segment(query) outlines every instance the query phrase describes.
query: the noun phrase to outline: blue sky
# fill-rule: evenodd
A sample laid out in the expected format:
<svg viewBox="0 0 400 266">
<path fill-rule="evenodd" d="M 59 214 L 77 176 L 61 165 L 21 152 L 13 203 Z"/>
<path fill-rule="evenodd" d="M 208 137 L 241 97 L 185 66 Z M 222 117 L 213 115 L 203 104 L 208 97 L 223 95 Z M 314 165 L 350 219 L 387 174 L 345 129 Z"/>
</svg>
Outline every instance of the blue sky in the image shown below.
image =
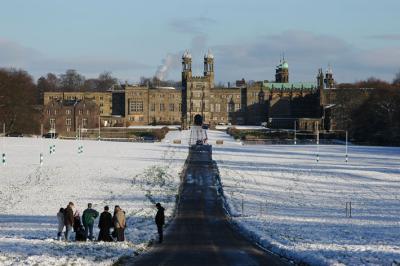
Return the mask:
<svg viewBox="0 0 400 266">
<path fill-rule="evenodd" d="M 273 79 L 275 65 L 279 62 L 280 54 L 284 52 L 290 67 L 290 80 L 295 81 L 314 81 L 319 66 L 325 68 L 330 63 L 339 82 L 350 82 L 374 76 L 390 81 L 400 69 L 400 0 L 367 1 L 363 0 L 338 0 L 334 1 L 298 0 L 275 1 L 263 0 L 234 1 L 221 0 L 181 1 L 177 0 L 161 1 L 150 0 L 146 1 L 58 0 L 39 0 L 35 1 L 17 0 L 10 1 L 0 0 L 0 67 L 14 67 L 26 69 L 36 78 L 49 72 L 61 73 L 68 69 L 76 69 L 88 77 L 93 77 L 104 71 L 109 71 L 122 80 L 136 81 L 141 76 L 153 76 L 161 64 L 169 65 L 164 78 L 180 80 L 180 56 L 185 49 L 189 49 L 193 55 L 194 70 L 200 75 L 202 67 L 202 56 L 209 48 L 215 54 L 216 81 L 233 81 L 237 79 L 258 80 Z"/>
</svg>

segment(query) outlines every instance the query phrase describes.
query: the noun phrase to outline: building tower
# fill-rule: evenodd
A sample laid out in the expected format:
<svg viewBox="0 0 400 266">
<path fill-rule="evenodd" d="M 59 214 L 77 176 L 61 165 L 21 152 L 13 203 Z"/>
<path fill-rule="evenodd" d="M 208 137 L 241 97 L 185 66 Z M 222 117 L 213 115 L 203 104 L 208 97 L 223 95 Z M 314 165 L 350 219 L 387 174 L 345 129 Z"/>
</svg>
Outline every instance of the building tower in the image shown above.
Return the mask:
<svg viewBox="0 0 400 266">
<path fill-rule="evenodd" d="M 323 72 L 321 67 L 319 70 L 318 68 L 317 80 L 318 88 L 320 89 L 324 89 L 324 77 Z"/>
<path fill-rule="evenodd" d="M 209 49 L 208 51 L 204 56 L 204 77 L 209 77 L 209 80 L 211 88 L 215 87 L 214 86 L 214 56 Z"/>
<path fill-rule="evenodd" d="M 182 100 L 181 107 L 181 120 L 182 128 L 187 128 L 187 97 L 188 81 L 190 84 L 190 82 L 192 78 L 192 57 L 188 50 L 186 50 L 183 55 L 182 58 L 182 92 L 181 96 Z"/>
<path fill-rule="evenodd" d="M 188 50 L 186 50 L 183 55 L 182 58 L 182 87 L 185 89 L 187 89 L 187 84 L 188 80 L 190 80 L 192 76 L 192 57 Z"/>
<path fill-rule="evenodd" d="M 275 82 L 280 83 L 288 83 L 289 81 L 289 67 L 287 62 L 284 57 L 283 58 L 280 62 L 280 63 L 276 68 Z"/>
<path fill-rule="evenodd" d="M 328 68 L 326 72 L 324 81 L 326 89 L 327 88 L 334 88 L 335 84 L 335 82 L 333 76 L 333 71 L 331 66 L 329 63 Z"/>
</svg>

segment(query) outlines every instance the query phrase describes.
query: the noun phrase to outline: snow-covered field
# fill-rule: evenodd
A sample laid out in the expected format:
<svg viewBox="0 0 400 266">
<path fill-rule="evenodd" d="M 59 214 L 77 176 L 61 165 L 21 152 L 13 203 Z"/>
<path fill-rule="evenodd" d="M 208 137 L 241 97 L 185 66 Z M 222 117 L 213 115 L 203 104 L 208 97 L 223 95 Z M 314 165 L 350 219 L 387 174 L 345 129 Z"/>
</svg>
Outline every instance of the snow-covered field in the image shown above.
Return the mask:
<svg viewBox="0 0 400 266">
<path fill-rule="evenodd" d="M 171 140 L 185 138 L 187 132 L 172 131 L 162 143 L 135 143 L 59 140 L 27 138 L 0 138 L 0 150 L 6 152 L 6 166 L 0 165 L 0 265 L 62 265 L 69 264 L 86 265 L 111 264 L 121 256 L 142 250 L 157 233 L 153 220 L 156 211 L 152 203 L 160 201 L 166 208 L 166 215 L 171 217 L 179 184 L 179 174 L 183 167 L 187 154 L 187 140 L 180 145 L 172 144 Z M 67 243 L 54 240 L 57 234 L 56 215 L 60 207 L 65 207 L 69 201 L 73 201 L 81 213 L 90 201 L 100 213 L 105 205 L 109 205 L 112 211 L 114 205 L 120 205 L 126 212 L 128 219 L 126 234 L 127 241 L 123 243 L 73 243 Z M 49 146 L 55 144 L 55 154 L 49 154 Z M 41 151 L 44 155 L 43 167 L 39 165 Z M 78 154 L 78 145 L 83 145 L 83 153 Z M 95 225 L 95 236 L 99 231 Z"/>
<path fill-rule="evenodd" d="M 287 257 L 317 265 L 400 265 L 400 148 L 369 147 L 349 146 L 349 163 L 345 164 L 344 146 L 320 146 L 320 162 L 316 162 L 317 146 L 267 145 L 242 146 L 224 133 L 211 131 L 207 134 L 212 145 L 216 139 L 224 139 L 224 145 L 213 145 L 213 159 L 217 161 L 229 211 L 231 212 L 233 222 L 262 245 Z M 345 205 L 352 201 L 352 218 L 346 218 Z"/>
</svg>

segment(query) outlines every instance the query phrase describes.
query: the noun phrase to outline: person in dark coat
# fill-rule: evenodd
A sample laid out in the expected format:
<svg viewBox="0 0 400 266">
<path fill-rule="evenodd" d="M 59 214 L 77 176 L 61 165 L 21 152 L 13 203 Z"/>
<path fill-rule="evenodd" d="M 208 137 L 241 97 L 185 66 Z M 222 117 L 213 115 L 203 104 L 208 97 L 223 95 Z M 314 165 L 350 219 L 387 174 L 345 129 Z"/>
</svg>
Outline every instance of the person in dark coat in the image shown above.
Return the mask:
<svg viewBox="0 0 400 266">
<path fill-rule="evenodd" d="M 77 209 L 74 214 L 74 222 L 73 227 L 75 234 L 75 240 L 78 241 L 86 241 L 87 238 L 86 237 L 85 230 L 83 226 L 81 220 L 80 213 Z"/>
<path fill-rule="evenodd" d="M 157 213 L 155 217 L 155 222 L 157 226 L 159 237 L 159 243 L 162 243 L 163 241 L 163 227 L 165 223 L 165 218 L 164 211 L 165 209 L 160 205 L 162 204 L 158 203 L 156 205 L 157 210 L 158 209 Z"/>
<path fill-rule="evenodd" d="M 104 209 L 105 210 L 101 213 L 98 226 L 100 230 L 98 238 L 99 241 L 104 241 L 109 242 L 113 241 L 111 236 L 110 235 L 110 228 L 114 227 L 113 226 L 112 216 L 110 212 L 109 214 L 109 207 L 105 205 Z"/>
<path fill-rule="evenodd" d="M 70 242 L 70 238 L 74 223 L 74 217 L 73 210 L 74 204 L 71 202 L 70 201 L 68 205 L 64 210 L 64 224 L 66 228 L 65 236 L 65 240 Z"/>
</svg>

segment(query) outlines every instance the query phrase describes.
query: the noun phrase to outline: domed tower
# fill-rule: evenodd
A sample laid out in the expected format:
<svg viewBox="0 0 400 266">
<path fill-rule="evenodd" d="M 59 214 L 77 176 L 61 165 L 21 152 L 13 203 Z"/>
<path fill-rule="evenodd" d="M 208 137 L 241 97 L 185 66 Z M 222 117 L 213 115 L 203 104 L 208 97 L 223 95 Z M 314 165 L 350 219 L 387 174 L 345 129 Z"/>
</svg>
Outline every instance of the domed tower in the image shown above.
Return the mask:
<svg viewBox="0 0 400 266">
<path fill-rule="evenodd" d="M 188 50 L 186 50 L 183 55 L 182 58 L 182 87 L 186 89 L 187 87 L 187 81 L 191 79 L 192 75 L 192 57 Z"/>
<path fill-rule="evenodd" d="M 204 56 L 204 76 L 210 78 L 210 83 L 211 87 L 214 87 L 214 56 L 209 49 L 208 51 Z"/>
<path fill-rule="evenodd" d="M 288 83 L 289 81 L 289 67 L 288 63 L 283 56 L 283 62 L 282 59 L 280 63 L 276 68 L 276 74 L 275 76 L 276 82 L 281 83 Z"/>
</svg>

